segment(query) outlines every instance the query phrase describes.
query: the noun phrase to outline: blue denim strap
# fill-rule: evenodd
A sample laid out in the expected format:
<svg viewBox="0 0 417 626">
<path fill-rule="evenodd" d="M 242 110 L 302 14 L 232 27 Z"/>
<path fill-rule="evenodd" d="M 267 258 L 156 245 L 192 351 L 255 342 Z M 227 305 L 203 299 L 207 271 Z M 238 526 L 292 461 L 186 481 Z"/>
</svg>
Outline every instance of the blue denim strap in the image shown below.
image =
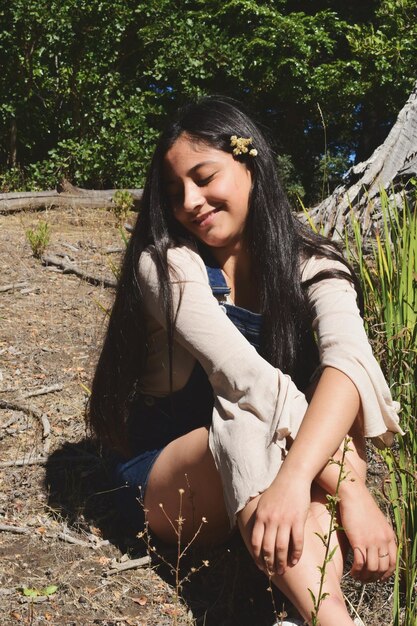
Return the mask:
<svg viewBox="0 0 417 626">
<path fill-rule="evenodd" d="M 209 280 L 210 286 L 214 295 L 226 295 L 230 294 L 231 290 L 227 285 L 225 279 L 221 270 L 219 267 L 212 267 L 206 264 L 206 268 Z"/>
</svg>

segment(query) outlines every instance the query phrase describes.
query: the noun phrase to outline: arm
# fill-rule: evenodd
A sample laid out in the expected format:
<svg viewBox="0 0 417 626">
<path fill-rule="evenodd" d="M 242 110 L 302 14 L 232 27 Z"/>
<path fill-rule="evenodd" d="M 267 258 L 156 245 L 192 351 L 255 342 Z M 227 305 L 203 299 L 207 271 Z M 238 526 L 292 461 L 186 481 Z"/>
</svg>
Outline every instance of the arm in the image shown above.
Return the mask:
<svg viewBox="0 0 417 626">
<path fill-rule="evenodd" d="M 310 288 L 309 297 L 315 313 L 313 323 L 319 346 L 322 374 L 309 407 L 294 443 L 282 468 L 268 491 L 261 497 L 258 509 L 259 520 L 255 524 L 253 536 L 254 552 L 260 557 L 262 551 L 274 554 L 273 541 L 277 544 L 276 559 L 281 570 L 286 567 L 288 546 L 291 536 L 293 548 L 288 563 L 297 563 L 302 551 L 304 525 L 308 510 L 311 483 L 315 479 L 329 494 L 335 491 L 339 467 L 327 465 L 327 461 L 336 451 L 353 424 L 361 405 L 365 412 L 367 435 L 382 435 L 389 425 L 394 430 L 399 430 L 388 388 L 370 349 L 356 303 L 356 295 L 350 283 L 342 279 L 326 279 Z M 364 576 L 375 566 L 373 554 L 368 564 L 367 555 L 369 540 L 382 547 L 379 554 L 390 553 L 390 559 L 386 561 L 389 570 L 395 562 L 395 545 L 392 532 L 361 480 L 342 484 L 340 509 L 349 540 L 353 547 L 362 546 L 355 553 L 354 571 Z M 368 520 L 374 521 L 375 533 L 369 532 Z M 290 501 L 298 504 L 290 510 L 284 505 Z M 332 263 L 324 259 L 321 269 L 326 269 Z M 264 531 L 275 524 L 275 530 Z M 361 510 L 362 518 L 354 513 Z"/>
<path fill-rule="evenodd" d="M 259 500 L 253 532 L 253 548 L 259 567 L 264 568 L 262 558 L 264 554 L 275 554 L 275 569 L 279 574 L 284 572 L 288 564 L 294 566 L 302 555 L 304 527 L 309 507 L 311 486 L 314 479 L 330 494 L 335 493 L 340 467 L 327 463 L 331 456 L 341 456 L 340 450 L 336 452 L 350 428 L 359 410 L 359 396 L 352 382 L 340 371 L 325 367 L 297 436 L 277 477 Z M 396 544 L 393 530 L 371 496 L 363 481 L 356 473 L 349 461 L 345 461 L 345 468 L 349 473 L 347 479 L 341 483 L 339 490 L 341 522 L 354 553 L 354 561 L 351 572 L 353 576 L 365 582 L 380 577 L 387 579 L 395 569 L 396 555 Z M 388 555 L 382 561 L 378 555 Z M 292 549 L 289 554 L 290 539 L 292 543 Z"/>
<path fill-rule="evenodd" d="M 332 368 L 325 368 L 322 374 L 297 435 L 279 472 L 269 488 L 264 492 L 259 501 L 253 533 L 253 549 L 258 561 L 258 566 L 262 566 L 262 553 L 275 554 L 277 573 L 283 573 L 288 563 L 294 566 L 302 555 L 304 528 L 309 508 L 311 485 L 316 476 L 320 474 L 334 487 L 334 470 L 329 477 L 329 471 L 325 469 L 329 459 L 336 452 L 353 423 L 359 410 L 360 403 L 358 394 L 354 386 L 342 372 Z M 293 547 L 290 555 L 287 554 L 291 538 Z"/>
</svg>

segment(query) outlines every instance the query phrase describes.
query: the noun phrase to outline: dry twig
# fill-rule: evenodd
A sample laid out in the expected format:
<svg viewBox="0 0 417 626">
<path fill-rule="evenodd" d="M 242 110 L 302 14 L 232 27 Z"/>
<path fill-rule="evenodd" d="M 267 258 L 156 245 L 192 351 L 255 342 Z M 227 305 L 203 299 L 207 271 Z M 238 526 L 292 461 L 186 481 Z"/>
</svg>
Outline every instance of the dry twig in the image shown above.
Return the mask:
<svg viewBox="0 0 417 626">
<path fill-rule="evenodd" d="M 41 423 L 43 431 L 42 438 L 44 441 L 49 437 L 51 430 L 49 421 L 46 415 L 41 413 L 35 409 L 25 404 L 23 404 L 13 401 L 8 401 L 0 399 L 0 409 L 6 409 L 10 410 L 21 411 L 36 419 Z"/>
<path fill-rule="evenodd" d="M 62 258 L 54 255 L 42 255 L 42 263 L 47 266 L 54 266 L 60 268 L 65 273 L 70 273 L 75 275 L 89 283 L 96 286 L 101 286 L 109 288 L 115 288 L 117 283 L 112 279 L 100 278 L 87 273 L 82 270 L 66 257 Z"/>
<path fill-rule="evenodd" d="M 12 283 L 1 286 L 0 287 L 0 293 L 6 292 L 9 291 L 16 289 L 21 289 L 27 286 L 29 284 L 26 282 L 20 282 L 16 283 Z"/>
<path fill-rule="evenodd" d="M 151 563 L 151 559 L 148 555 L 143 557 L 126 561 L 125 562 L 113 564 L 111 569 L 105 572 L 105 575 L 109 576 L 115 574 L 125 571 L 142 567 Z"/>
<path fill-rule="evenodd" d="M 26 597 L 24 596 L 20 598 L 20 603 L 25 604 L 40 603 L 48 601 L 50 598 L 50 596 L 34 596 Z"/>
<path fill-rule="evenodd" d="M 32 465 L 43 465 L 47 463 L 49 457 L 42 455 L 38 456 L 17 459 L 12 461 L 8 461 L 0 462 L 0 468 L 15 467 L 20 467 Z"/>
<path fill-rule="evenodd" d="M 107 254 L 120 253 L 125 251 L 126 250 L 125 246 L 124 248 L 119 246 L 111 246 L 107 248 L 103 251 Z"/>
<path fill-rule="evenodd" d="M 30 529 L 25 527 L 15 526 L 4 524 L 0 524 L 0 532 L 8 532 L 16 534 L 28 534 Z"/>
<path fill-rule="evenodd" d="M 52 539 L 56 538 L 71 544 L 94 549 L 100 548 L 109 545 L 109 540 L 103 540 L 95 542 L 82 540 L 72 536 L 65 532 L 59 532 L 58 534 L 52 533 L 47 533 L 46 536 L 48 539 Z M 28 534 L 33 530 L 27 527 L 16 526 L 5 524 L 0 524 L 0 532 L 7 532 L 15 534 Z"/>
<path fill-rule="evenodd" d="M 84 547 L 92 547 L 92 543 L 73 537 L 65 532 L 60 532 L 55 536 L 59 539 L 68 543 L 81 546 Z M 51 537 L 54 535 L 47 535 Z"/>
<path fill-rule="evenodd" d="M 53 392 L 60 391 L 64 388 L 62 384 L 55 384 L 47 387 L 43 387 L 40 389 L 29 392 L 22 394 L 22 397 L 26 399 L 32 397 L 36 397 L 41 395 L 45 395 Z"/>
</svg>

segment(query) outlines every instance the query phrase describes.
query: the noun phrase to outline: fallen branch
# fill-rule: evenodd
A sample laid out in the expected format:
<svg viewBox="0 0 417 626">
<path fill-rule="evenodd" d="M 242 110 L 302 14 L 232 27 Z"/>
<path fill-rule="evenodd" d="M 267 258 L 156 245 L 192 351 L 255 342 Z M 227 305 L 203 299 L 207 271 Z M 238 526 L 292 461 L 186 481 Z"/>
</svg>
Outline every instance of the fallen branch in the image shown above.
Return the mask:
<svg viewBox="0 0 417 626">
<path fill-rule="evenodd" d="M 72 455 L 46 456 L 45 454 L 37 456 L 31 456 L 9 461 L 0 462 L 0 468 L 14 467 L 18 467 L 30 465 L 44 465 L 47 463 L 58 463 L 72 461 L 88 460 L 97 463 L 101 460 L 97 455 L 87 452 Z"/>
<path fill-rule="evenodd" d="M 1 293 L 17 289 L 20 289 L 25 287 L 29 284 L 26 282 L 19 282 L 17 283 L 13 283 L 1 286 L 0 287 L 0 293 Z"/>
<path fill-rule="evenodd" d="M 4 524 L 0 524 L 0 531 L 3 532 L 8 532 L 16 534 L 28 534 L 30 531 L 30 529 L 25 527 L 13 526 Z"/>
<path fill-rule="evenodd" d="M 47 463 L 49 457 L 41 455 L 43 456 L 22 458 L 12 461 L 8 461 L 0 462 L 0 468 L 15 467 L 20 467 L 32 465 L 43 465 Z"/>
<path fill-rule="evenodd" d="M 107 254 L 121 253 L 125 251 L 126 249 L 126 247 L 114 246 L 112 246 L 107 248 L 103 251 Z"/>
<path fill-rule="evenodd" d="M 33 392 L 27 392 L 23 394 L 22 393 L 22 397 L 26 399 L 32 397 L 36 397 L 41 395 L 45 395 L 53 392 L 60 391 L 64 388 L 62 384 L 55 384 L 50 386 L 41 388 L 42 389 L 31 391 Z"/>
<path fill-rule="evenodd" d="M 119 573 L 125 571 L 142 567 L 151 563 L 151 558 L 149 555 L 136 559 L 129 560 L 121 563 L 117 563 L 113 565 L 111 569 L 105 572 L 104 571 L 104 575 L 108 576 Z"/>
<path fill-rule="evenodd" d="M 42 603 L 47 601 L 52 598 L 50 597 L 52 596 L 44 596 L 40 595 L 42 596 L 32 596 L 26 597 L 24 596 L 20 598 L 20 603 L 24 604 L 31 603 Z"/>
<path fill-rule="evenodd" d="M 53 255 L 44 255 L 42 258 L 42 263 L 47 266 L 54 266 L 60 268 L 65 273 L 70 273 L 75 275 L 89 283 L 97 286 L 101 286 L 109 288 L 115 288 L 117 284 L 115 280 L 103 278 L 88 274 L 79 268 L 67 258 L 63 258 Z"/>
<path fill-rule="evenodd" d="M 71 250 L 73 252 L 79 252 L 80 250 L 78 247 L 67 242 L 63 242 L 62 245 L 67 248 Z"/>
<path fill-rule="evenodd" d="M 67 534 L 66 532 L 61 532 L 56 535 L 52 534 L 47 535 L 48 538 L 57 538 L 63 541 L 71 544 L 89 548 L 94 550 L 110 544 L 108 540 L 103 540 L 95 542 L 82 540 Z"/>
<path fill-rule="evenodd" d="M 19 291 L 21 295 L 25 295 L 29 293 L 36 292 L 34 291 L 38 292 L 40 291 L 40 287 L 38 286 L 33 286 L 31 287 L 23 288 Z"/>
<path fill-rule="evenodd" d="M 109 540 L 104 540 L 95 542 L 82 540 L 67 534 L 66 532 L 61 532 L 57 534 L 47 534 L 46 536 L 49 538 L 56 538 L 71 544 L 89 548 L 94 549 L 109 545 Z M 31 533 L 33 529 L 27 527 L 15 526 L 4 524 L 0 524 L 0 532 L 7 532 L 15 534 L 27 534 Z"/>
<path fill-rule="evenodd" d="M 49 421 L 46 415 L 41 413 L 38 411 L 27 405 L 18 403 L 13 401 L 12 402 L 0 399 L 0 409 L 5 409 L 12 410 L 21 411 L 36 419 L 41 423 L 43 431 L 42 438 L 45 439 L 50 435 L 51 430 Z"/>
<path fill-rule="evenodd" d="M 60 532 L 55 536 L 59 539 L 68 543 L 84 547 L 92 547 L 90 543 L 84 540 L 81 540 L 77 538 L 71 536 L 64 532 Z M 53 535 L 48 535 L 48 537 L 53 537 Z"/>
<path fill-rule="evenodd" d="M 17 421 L 17 417 L 16 416 L 8 419 L 5 423 L 1 425 L 2 430 L 6 430 L 11 426 Z"/>
<path fill-rule="evenodd" d="M 11 595 L 15 593 L 15 589 L 9 588 L 4 588 L 4 587 L 0 589 L 0 596 L 6 596 Z"/>
</svg>

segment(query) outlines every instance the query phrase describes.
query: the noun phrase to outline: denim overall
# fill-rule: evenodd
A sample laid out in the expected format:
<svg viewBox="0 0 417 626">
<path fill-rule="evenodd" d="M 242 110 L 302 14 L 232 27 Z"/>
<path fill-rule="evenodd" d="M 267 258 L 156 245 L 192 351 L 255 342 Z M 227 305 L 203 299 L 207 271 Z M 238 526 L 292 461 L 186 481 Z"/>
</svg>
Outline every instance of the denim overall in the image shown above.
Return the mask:
<svg viewBox="0 0 417 626">
<path fill-rule="evenodd" d="M 163 398 L 142 394 L 138 395 L 133 402 L 128 422 L 128 433 L 134 456 L 128 460 L 119 461 L 115 467 L 117 485 L 121 487 L 118 493 L 120 510 L 126 517 L 129 527 L 137 532 L 143 528 L 144 522 L 143 509 L 138 502 L 138 498 L 143 499 L 149 475 L 153 465 L 163 448 L 173 440 L 199 427 L 210 427 L 214 403 L 213 390 L 206 374 L 200 363 L 196 362 L 187 384 L 180 390 Z M 221 270 L 212 259 L 206 261 L 206 268 L 212 293 L 218 299 L 220 307 L 248 341 L 258 350 L 262 320 L 262 315 L 237 306 L 228 304 L 225 300 L 230 291 Z"/>
</svg>

